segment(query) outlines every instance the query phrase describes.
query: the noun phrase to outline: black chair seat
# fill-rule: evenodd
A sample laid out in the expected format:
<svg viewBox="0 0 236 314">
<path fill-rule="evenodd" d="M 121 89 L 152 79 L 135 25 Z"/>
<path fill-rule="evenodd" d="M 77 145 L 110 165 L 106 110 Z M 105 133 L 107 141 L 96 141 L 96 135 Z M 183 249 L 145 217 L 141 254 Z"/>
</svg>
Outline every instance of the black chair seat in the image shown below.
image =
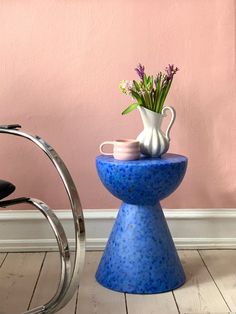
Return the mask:
<svg viewBox="0 0 236 314">
<path fill-rule="evenodd" d="M 14 192 L 15 188 L 15 187 L 12 183 L 2 180 L 0 180 L 0 200 L 8 196 L 12 193 Z"/>
</svg>

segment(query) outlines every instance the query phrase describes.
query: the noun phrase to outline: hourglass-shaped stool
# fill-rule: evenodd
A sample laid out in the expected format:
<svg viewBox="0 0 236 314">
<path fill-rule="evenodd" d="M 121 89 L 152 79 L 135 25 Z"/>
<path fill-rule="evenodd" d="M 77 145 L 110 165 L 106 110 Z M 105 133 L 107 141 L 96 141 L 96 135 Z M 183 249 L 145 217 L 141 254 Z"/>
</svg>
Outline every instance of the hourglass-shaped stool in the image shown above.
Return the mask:
<svg viewBox="0 0 236 314">
<path fill-rule="evenodd" d="M 100 178 L 105 187 L 115 196 L 123 201 L 101 260 L 96 275 L 97 281 L 103 286 L 116 291 L 131 293 L 147 294 L 165 292 L 176 288 L 182 285 L 185 281 L 185 275 L 175 247 L 162 210 L 159 201 L 170 195 L 180 184 L 185 174 L 187 165 L 187 158 L 176 154 L 166 154 L 159 158 L 144 158 L 134 161 L 119 161 L 110 156 L 98 156 L 96 159 L 97 170 Z"/>
</svg>

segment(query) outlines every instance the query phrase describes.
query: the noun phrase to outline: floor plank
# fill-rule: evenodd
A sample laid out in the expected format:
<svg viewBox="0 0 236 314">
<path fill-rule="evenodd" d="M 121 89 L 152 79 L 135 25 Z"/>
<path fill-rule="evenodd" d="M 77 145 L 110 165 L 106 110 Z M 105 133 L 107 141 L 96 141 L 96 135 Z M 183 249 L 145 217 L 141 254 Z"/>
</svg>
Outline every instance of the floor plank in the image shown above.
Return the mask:
<svg viewBox="0 0 236 314">
<path fill-rule="evenodd" d="M 181 287 L 173 292 L 181 314 L 234 314 L 229 310 L 236 311 L 236 250 L 202 250 L 198 253 L 197 251 L 179 251 L 180 256 L 187 276 L 187 282 Z M 44 303 L 48 301 L 55 292 L 59 278 L 59 254 L 55 252 L 46 253 L 46 257 L 44 261 L 45 253 L 0 253 L 0 314 L 18 314 L 27 309 L 30 300 L 33 292 L 34 293 L 31 304 L 31 308 Z M 77 308 L 77 314 L 158 314 L 179 314 L 178 310 L 171 292 L 153 295 L 135 295 L 127 294 L 126 296 L 128 313 L 126 313 L 126 307 L 124 294 L 115 292 L 104 288 L 95 281 L 95 274 L 102 252 L 87 252 L 85 267 L 80 285 Z M 77 294 L 76 293 L 72 300 L 65 308 L 58 312 L 60 314 L 75 314 Z M 39 272 L 43 262 L 43 266 L 39 277 Z M 33 290 L 37 281 L 36 291 Z M 227 308 L 226 301 L 229 306 Z"/>
<path fill-rule="evenodd" d="M 127 299 L 127 303 L 128 311 L 129 314 L 154 314 L 158 313 L 165 314 L 177 314 L 179 313 L 176 305 L 174 300 L 172 292 L 169 292 L 160 294 L 152 295 L 140 295 L 128 294 L 126 295 Z"/>
<path fill-rule="evenodd" d="M 42 305 L 49 301 L 55 293 L 58 286 L 59 281 L 60 263 L 60 258 L 58 252 L 48 252 L 45 259 L 34 295 L 31 304 L 30 308 L 33 308 L 37 306 Z M 77 292 L 72 299 L 64 308 L 57 312 L 59 314 L 74 314 L 75 311 Z"/>
<path fill-rule="evenodd" d="M 39 270 L 43 260 L 45 253 L 9 253 L 6 258 L 0 270 L 0 314 L 18 314 L 26 310 L 27 308 L 38 277 Z"/>
<path fill-rule="evenodd" d="M 82 276 L 81 285 L 79 291 L 78 303 L 77 308 L 77 313 L 80 314 L 126 314 L 125 299 L 124 294 L 112 291 L 104 288 L 95 281 L 95 274 L 99 261 L 101 257 L 101 252 L 87 252 L 86 257 L 85 267 Z"/>
<path fill-rule="evenodd" d="M 198 252 L 196 251 L 178 251 L 186 274 L 187 280 L 185 284 L 181 287 L 175 290 L 174 293 L 179 309 L 181 313 L 202 313 L 200 312 L 215 313 L 223 312 L 226 313 L 230 311 L 226 304 L 210 275 L 205 266 Z"/>
<path fill-rule="evenodd" d="M 200 253 L 209 270 L 228 305 L 231 311 L 236 311 L 236 250 L 202 250 L 198 253 Z"/>
</svg>

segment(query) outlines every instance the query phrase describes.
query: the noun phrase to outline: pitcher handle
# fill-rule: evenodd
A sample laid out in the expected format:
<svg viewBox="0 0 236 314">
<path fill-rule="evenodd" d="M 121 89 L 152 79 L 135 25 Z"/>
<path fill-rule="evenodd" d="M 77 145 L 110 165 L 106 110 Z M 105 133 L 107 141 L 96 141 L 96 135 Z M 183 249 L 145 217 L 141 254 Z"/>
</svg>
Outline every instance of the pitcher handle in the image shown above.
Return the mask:
<svg viewBox="0 0 236 314">
<path fill-rule="evenodd" d="M 174 122 L 176 118 L 176 112 L 174 108 L 169 106 L 165 106 L 162 110 L 162 114 L 164 114 L 166 110 L 170 110 L 172 115 L 171 120 L 167 128 L 166 132 L 166 136 L 169 141 L 170 141 L 170 133 L 171 127 L 172 127 Z"/>
</svg>

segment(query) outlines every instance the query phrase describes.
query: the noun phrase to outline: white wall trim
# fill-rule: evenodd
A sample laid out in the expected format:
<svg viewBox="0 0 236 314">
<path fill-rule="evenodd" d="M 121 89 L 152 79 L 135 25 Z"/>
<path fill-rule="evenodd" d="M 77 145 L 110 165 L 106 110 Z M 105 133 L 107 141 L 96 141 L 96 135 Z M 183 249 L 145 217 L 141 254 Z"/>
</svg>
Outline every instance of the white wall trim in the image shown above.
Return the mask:
<svg viewBox="0 0 236 314">
<path fill-rule="evenodd" d="M 177 248 L 183 249 L 228 248 L 236 248 L 236 208 L 234 209 L 168 209 L 164 210 L 166 218 Z M 34 251 L 57 250 L 57 246 L 50 228 L 42 214 L 36 211 L 30 210 L 2 210 L 0 213 L 0 251 Z M 87 237 L 86 246 L 87 250 L 103 250 L 117 214 L 117 210 L 113 209 L 103 210 L 87 210 L 84 210 Z M 74 245 L 72 223 L 72 215 L 70 211 L 66 210 L 57 210 L 56 213 L 65 228 L 71 247 Z"/>
</svg>

